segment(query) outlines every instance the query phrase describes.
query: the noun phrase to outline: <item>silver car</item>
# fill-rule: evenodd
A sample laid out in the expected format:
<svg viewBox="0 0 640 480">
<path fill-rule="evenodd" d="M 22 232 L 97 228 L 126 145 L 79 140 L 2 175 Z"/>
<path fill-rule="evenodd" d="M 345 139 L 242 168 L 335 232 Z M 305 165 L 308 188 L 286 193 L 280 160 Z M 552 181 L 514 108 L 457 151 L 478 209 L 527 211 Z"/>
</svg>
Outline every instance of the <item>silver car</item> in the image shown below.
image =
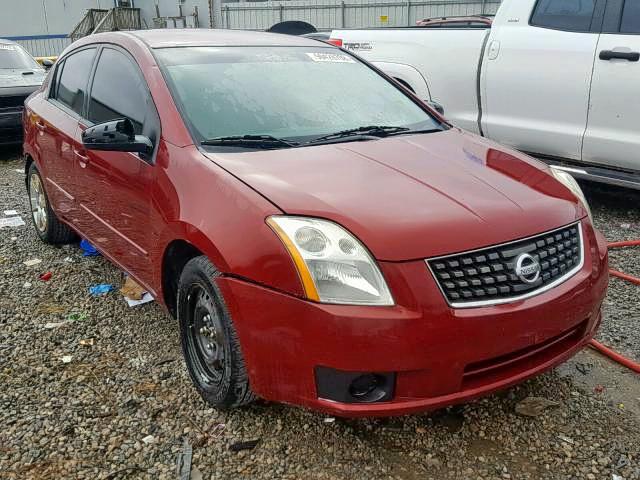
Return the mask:
<svg viewBox="0 0 640 480">
<path fill-rule="evenodd" d="M 16 43 L 8 40 L 0 39 L 0 145 L 22 143 L 22 113 L 25 99 L 42 84 L 46 75 L 46 71 L 23 47 Z"/>
</svg>

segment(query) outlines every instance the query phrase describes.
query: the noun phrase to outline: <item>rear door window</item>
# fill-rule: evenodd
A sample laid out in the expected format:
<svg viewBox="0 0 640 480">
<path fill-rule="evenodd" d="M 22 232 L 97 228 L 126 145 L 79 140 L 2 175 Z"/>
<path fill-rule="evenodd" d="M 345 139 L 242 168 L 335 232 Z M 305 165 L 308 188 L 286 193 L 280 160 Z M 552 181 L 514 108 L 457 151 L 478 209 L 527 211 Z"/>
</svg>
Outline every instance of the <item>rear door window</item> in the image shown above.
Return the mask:
<svg viewBox="0 0 640 480">
<path fill-rule="evenodd" d="M 622 15 L 620 30 L 621 33 L 627 33 L 636 34 L 640 33 L 640 1 L 636 0 L 626 0 L 623 10 Z"/>
<path fill-rule="evenodd" d="M 131 119 L 137 134 L 141 134 L 148 109 L 149 94 L 139 68 L 124 54 L 112 48 L 104 48 L 100 56 L 93 81 L 89 103 L 88 119 L 95 124 L 123 118 Z"/>
<path fill-rule="evenodd" d="M 531 18 L 531 25 L 561 30 L 577 32 L 586 32 L 590 31 L 596 0 L 538 0 Z"/>
<path fill-rule="evenodd" d="M 51 96 L 69 108 L 80 116 L 82 116 L 84 102 L 86 95 L 89 77 L 96 50 L 95 48 L 89 48 L 78 52 L 68 56 L 59 67 L 57 72 L 62 69 L 55 86 L 55 94 Z"/>
</svg>

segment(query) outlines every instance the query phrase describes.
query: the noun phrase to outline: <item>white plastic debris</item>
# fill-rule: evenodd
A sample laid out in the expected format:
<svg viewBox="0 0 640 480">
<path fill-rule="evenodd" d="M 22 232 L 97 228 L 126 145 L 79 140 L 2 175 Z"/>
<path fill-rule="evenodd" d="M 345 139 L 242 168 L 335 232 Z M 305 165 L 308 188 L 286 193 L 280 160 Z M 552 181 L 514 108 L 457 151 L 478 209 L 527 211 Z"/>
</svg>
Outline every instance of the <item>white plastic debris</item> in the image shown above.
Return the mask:
<svg viewBox="0 0 640 480">
<path fill-rule="evenodd" d="M 324 419 L 324 423 L 333 423 L 335 422 L 335 418 L 333 417 L 325 417 Z"/>
<path fill-rule="evenodd" d="M 133 300 L 128 297 L 123 297 L 126 301 L 129 307 L 132 307 L 144 304 L 152 301 L 155 299 L 147 292 L 146 291 L 140 300 Z"/>
<path fill-rule="evenodd" d="M 4 210 L 4 215 L 7 216 L 13 216 L 18 215 L 18 212 L 15 210 Z"/>
<path fill-rule="evenodd" d="M 23 288 L 27 289 L 31 287 L 33 285 L 29 282 L 26 282 L 23 284 Z"/>
<path fill-rule="evenodd" d="M 66 321 L 62 321 L 64 322 L 49 322 L 44 325 L 44 328 L 47 329 L 54 329 L 62 326 L 70 322 Z"/>
<path fill-rule="evenodd" d="M 72 357 L 71 355 L 67 355 L 62 357 L 62 362 L 66 364 L 71 363 L 72 359 Z"/>
<path fill-rule="evenodd" d="M 0 218 L 0 228 L 9 227 L 14 227 L 23 226 L 26 224 L 20 216 L 10 216 L 12 217 Z"/>
<path fill-rule="evenodd" d="M 155 439 L 153 435 L 149 435 L 145 437 L 141 440 L 146 444 L 150 444 L 154 442 L 155 440 Z"/>
<path fill-rule="evenodd" d="M 14 236 L 12 236 L 11 239 L 11 241 L 17 241 L 18 237 Z"/>
<path fill-rule="evenodd" d="M 64 262 L 69 263 L 73 263 L 74 261 L 72 257 L 65 257 L 64 260 Z"/>
</svg>

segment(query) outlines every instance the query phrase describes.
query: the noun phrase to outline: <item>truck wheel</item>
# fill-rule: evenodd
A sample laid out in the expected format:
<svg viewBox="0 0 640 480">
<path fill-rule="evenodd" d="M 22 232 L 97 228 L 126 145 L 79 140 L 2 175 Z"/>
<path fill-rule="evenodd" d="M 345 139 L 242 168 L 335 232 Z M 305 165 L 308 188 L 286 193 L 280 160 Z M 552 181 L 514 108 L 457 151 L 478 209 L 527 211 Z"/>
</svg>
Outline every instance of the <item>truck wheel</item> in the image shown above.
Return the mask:
<svg viewBox="0 0 640 480">
<path fill-rule="evenodd" d="M 58 219 L 56 215 L 50 206 L 43 182 L 35 163 L 32 163 L 29 168 L 27 184 L 33 223 L 36 231 L 41 240 L 49 244 L 60 244 L 71 243 L 77 239 L 76 233 L 69 227 Z"/>
<path fill-rule="evenodd" d="M 177 314 L 180 327 L 182 347 L 189 373 L 198 391 L 205 401 L 218 408 L 227 408 L 236 407 L 250 403 L 255 397 L 250 388 L 247 372 L 236 331 L 221 294 L 213 280 L 219 273 L 206 257 L 200 256 L 189 261 L 185 266 L 179 280 L 177 300 Z"/>
</svg>

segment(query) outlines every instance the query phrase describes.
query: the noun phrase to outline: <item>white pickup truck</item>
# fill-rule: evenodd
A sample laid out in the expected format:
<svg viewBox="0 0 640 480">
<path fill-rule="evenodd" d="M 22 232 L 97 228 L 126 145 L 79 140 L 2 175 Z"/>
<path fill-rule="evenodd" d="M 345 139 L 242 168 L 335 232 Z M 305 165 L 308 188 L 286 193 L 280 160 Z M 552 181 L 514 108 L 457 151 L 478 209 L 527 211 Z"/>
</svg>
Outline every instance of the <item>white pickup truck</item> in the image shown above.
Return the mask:
<svg viewBox="0 0 640 480">
<path fill-rule="evenodd" d="M 333 30 L 330 41 L 360 55 L 413 91 L 420 98 L 440 103 L 453 124 L 511 146 L 568 170 L 575 176 L 640 189 L 640 0 L 503 0 L 492 25 L 478 25 L 461 28 L 453 26 Z"/>
</svg>

